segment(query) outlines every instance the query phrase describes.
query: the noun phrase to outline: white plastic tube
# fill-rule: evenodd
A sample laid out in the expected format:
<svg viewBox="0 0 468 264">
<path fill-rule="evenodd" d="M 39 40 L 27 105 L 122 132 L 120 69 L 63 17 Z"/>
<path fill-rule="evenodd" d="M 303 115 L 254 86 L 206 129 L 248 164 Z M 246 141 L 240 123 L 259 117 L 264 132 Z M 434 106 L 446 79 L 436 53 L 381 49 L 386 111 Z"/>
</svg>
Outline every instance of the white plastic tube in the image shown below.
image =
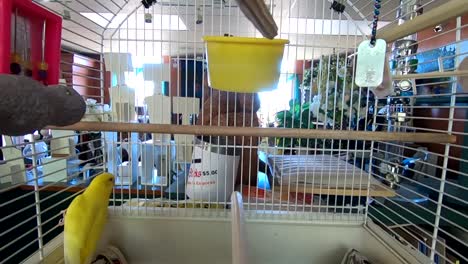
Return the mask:
<svg viewBox="0 0 468 264">
<path fill-rule="evenodd" d="M 238 192 L 233 192 L 231 196 L 231 200 L 232 206 L 231 210 L 232 226 L 232 264 L 247 264 L 247 243 L 245 235 L 244 213 L 243 208 L 242 195 Z"/>
</svg>

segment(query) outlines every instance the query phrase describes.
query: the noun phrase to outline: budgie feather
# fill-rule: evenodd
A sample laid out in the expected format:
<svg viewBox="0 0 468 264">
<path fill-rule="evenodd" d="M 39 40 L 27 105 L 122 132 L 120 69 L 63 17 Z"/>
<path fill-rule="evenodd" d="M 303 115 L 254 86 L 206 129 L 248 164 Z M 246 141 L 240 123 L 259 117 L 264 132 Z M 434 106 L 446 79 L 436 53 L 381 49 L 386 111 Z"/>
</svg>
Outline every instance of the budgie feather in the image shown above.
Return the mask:
<svg viewBox="0 0 468 264">
<path fill-rule="evenodd" d="M 74 199 L 66 211 L 64 223 L 64 258 L 66 264 L 90 264 L 94 255 L 97 244 L 101 237 L 107 218 L 107 211 L 108 201 L 114 182 L 114 176 L 108 173 L 104 173 L 97 176 L 83 193 Z"/>
</svg>

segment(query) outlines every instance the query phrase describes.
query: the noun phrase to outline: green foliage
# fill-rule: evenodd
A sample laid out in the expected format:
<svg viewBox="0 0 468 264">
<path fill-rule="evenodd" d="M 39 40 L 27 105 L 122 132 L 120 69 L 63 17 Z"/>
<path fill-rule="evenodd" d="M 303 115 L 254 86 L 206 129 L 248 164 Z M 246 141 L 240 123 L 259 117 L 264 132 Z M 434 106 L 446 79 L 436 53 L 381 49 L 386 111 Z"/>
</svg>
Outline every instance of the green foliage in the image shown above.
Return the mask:
<svg viewBox="0 0 468 264">
<path fill-rule="evenodd" d="M 311 87 L 311 82 L 315 93 L 320 96 L 319 120 L 327 124 L 328 127 L 338 127 L 342 129 L 348 128 L 350 123 L 358 119 L 359 100 L 364 98 L 366 92 L 363 88 L 360 95 L 360 88 L 353 84 L 353 61 L 348 60 L 346 54 L 333 54 L 329 55 L 323 55 L 319 61 L 315 61 L 311 69 L 305 70 L 302 88 Z M 360 111 L 362 116 L 365 113 Z"/>
<path fill-rule="evenodd" d="M 310 111 L 310 104 L 308 103 L 301 104 L 301 103 L 290 99 L 289 105 L 289 109 L 281 111 L 276 113 L 276 120 L 278 127 L 283 128 L 290 128 L 313 129 L 314 127 L 313 122 L 313 117 Z M 308 142 L 310 142 L 314 140 L 309 140 L 293 138 L 277 138 L 276 141 L 278 146 L 283 147 L 295 147 L 299 146 L 306 147 Z"/>
<path fill-rule="evenodd" d="M 300 91 L 305 95 L 306 102 L 301 104 L 300 100 L 290 100 L 289 109 L 276 113 L 276 120 L 278 127 L 287 128 L 314 129 L 315 127 L 311 120 L 316 121 L 323 122 L 328 129 L 338 129 L 343 130 L 354 128 L 360 118 L 364 117 L 367 113 L 366 109 L 362 109 L 362 103 L 366 101 L 367 89 L 356 86 L 354 83 L 354 63 L 353 59 L 348 59 L 347 54 L 343 53 L 339 54 L 334 53 L 329 55 L 324 55 L 318 60 L 313 61 L 311 69 L 305 69 Z M 345 148 L 348 141 L 341 140 L 282 138 L 277 138 L 276 142 L 279 147 L 292 148 L 297 147 L 324 148 L 328 149 Z M 310 101 L 315 94 L 321 99 L 312 105 Z M 306 95 L 310 92 L 311 97 Z"/>
<path fill-rule="evenodd" d="M 304 72 L 302 86 L 303 89 L 306 90 L 310 89 L 311 83 L 311 69 L 306 69 Z"/>
</svg>

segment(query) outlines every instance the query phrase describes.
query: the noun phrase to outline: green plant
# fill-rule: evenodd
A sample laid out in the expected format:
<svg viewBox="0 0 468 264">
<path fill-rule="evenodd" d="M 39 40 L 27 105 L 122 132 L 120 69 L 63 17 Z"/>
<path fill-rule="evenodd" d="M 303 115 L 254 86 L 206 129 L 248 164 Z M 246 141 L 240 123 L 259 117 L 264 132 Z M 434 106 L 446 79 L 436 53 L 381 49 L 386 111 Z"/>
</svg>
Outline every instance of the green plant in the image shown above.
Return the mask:
<svg viewBox="0 0 468 264">
<path fill-rule="evenodd" d="M 289 109 L 277 112 L 275 116 L 277 124 L 277 127 L 284 128 L 292 128 L 313 129 L 314 125 L 312 122 L 313 118 L 312 114 L 310 110 L 310 103 L 301 103 L 294 100 L 289 100 Z M 291 148 L 300 146 L 302 147 L 311 146 L 311 142 L 314 140 L 301 139 L 297 138 L 276 138 L 276 144 L 281 147 Z"/>
<path fill-rule="evenodd" d="M 361 89 L 357 86 L 353 84 L 353 61 L 347 58 L 346 54 L 334 54 L 328 55 L 323 55 L 320 59 L 313 62 L 312 68 L 305 71 L 301 89 L 306 90 L 311 89 L 308 87 L 314 87 L 313 92 L 320 97 L 320 105 L 318 113 L 315 113 L 320 121 L 324 122 L 329 128 L 334 127 L 340 129 L 347 129 L 353 123 L 361 117 L 365 115 L 365 111 L 359 111 L 360 106 L 359 102 L 363 100 L 366 93 L 366 89 Z M 311 100 L 307 97 L 307 101 Z"/>
<path fill-rule="evenodd" d="M 314 125 L 311 121 L 316 121 L 323 122 L 328 129 L 338 129 L 342 130 L 351 129 L 355 129 L 359 119 L 365 116 L 368 112 L 362 107 L 366 104 L 367 89 L 354 85 L 354 61 L 348 58 L 347 54 L 343 53 L 339 54 L 334 53 L 329 55 L 323 55 L 320 59 L 312 62 L 312 68 L 305 70 L 300 89 L 304 96 L 305 102 L 301 104 L 300 100 L 291 100 L 289 109 L 276 113 L 276 120 L 278 127 L 287 128 L 313 129 Z M 276 138 L 276 146 L 288 148 L 301 147 L 334 149 L 346 147 L 348 142 L 343 140 L 330 140 L 324 139 L 312 140 L 293 138 Z M 317 101 L 313 105 L 311 101 L 313 95 L 318 97 Z"/>
</svg>

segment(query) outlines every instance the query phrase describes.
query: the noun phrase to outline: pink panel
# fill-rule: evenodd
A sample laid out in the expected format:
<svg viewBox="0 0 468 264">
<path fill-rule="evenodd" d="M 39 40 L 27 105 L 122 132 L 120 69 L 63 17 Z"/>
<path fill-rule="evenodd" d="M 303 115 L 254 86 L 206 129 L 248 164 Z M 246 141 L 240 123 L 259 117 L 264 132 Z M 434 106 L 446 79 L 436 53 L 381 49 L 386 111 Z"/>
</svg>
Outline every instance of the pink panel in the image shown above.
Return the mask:
<svg viewBox="0 0 468 264">
<path fill-rule="evenodd" d="M 61 46 L 61 39 L 62 21 L 60 20 L 53 23 L 48 23 L 46 29 L 46 41 L 45 45 L 46 49 L 45 57 L 46 55 L 46 62 L 48 63 L 49 67 L 48 80 L 48 84 L 51 85 L 58 84 L 59 76 L 60 72 Z"/>
<path fill-rule="evenodd" d="M 62 20 L 61 17 L 43 8 L 29 0 L 0 0 L 0 73 L 9 73 L 10 55 L 11 23 L 11 16 L 16 8 L 18 11 L 18 15 L 29 19 L 31 27 L 31 58 L 33 65 L 33 78 L 37 79 L 37 65 L 41 62 L 42 38 L 42 29 L 44 20 L 46 20 L 46 25 L 45 61 L 48 65 L 48 73 L 47 84 L 57 84 L 59 79 L 60 61 L 60 55 Z"/>
<path fill-rule="evenodd" d="M 9 63 L 10 65 L 10 51 L 11 21 L 12 1 L 8 0 L 1 0 L 0 3 L 0 73 L 10 73 Z"/>
</svg>

